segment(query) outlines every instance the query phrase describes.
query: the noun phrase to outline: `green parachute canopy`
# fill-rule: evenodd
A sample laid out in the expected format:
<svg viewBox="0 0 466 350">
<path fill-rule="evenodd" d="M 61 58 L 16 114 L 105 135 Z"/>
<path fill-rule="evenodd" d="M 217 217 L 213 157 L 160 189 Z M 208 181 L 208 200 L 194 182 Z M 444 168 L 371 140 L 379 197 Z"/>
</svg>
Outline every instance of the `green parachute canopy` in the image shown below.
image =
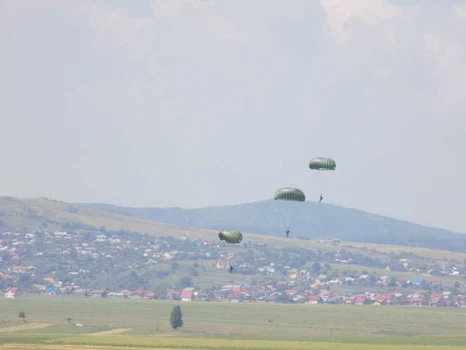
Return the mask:
<svg viewBox="0 0 466 350">
<path fill-rule="evenodd" d="M 293 201 L 304 202 L 306 199 L 305 194 L 300 190 L 296 188 L 292 188 L 286 187 L 280 189 L 275 192 L 274 199 L 277 200 Z"/>
<path fill-rule="evenodd" d="M 311 159 L 309 163 L 309 168 L 312 170 L 327 171 L 336 169 L 336 163 L 332 158 L 324 157 L 318 157 Z"/>
<path fill-rule="evenodd" d="M 224 231 L 220 231 L 218 234 L 219 239 L 222 240 L 226 241 L 228 243 L 232 243 L 232 244 L 241 242 L 243 237 L 241 232 L 237 230 L 222 230 Z"/>
</svg>

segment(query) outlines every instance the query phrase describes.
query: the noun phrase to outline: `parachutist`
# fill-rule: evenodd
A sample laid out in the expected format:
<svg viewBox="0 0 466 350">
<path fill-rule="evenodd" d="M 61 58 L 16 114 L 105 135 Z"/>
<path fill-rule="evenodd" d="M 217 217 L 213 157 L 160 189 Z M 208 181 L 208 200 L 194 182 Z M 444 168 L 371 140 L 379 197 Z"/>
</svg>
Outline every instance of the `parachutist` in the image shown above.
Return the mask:
<svg viewBox="0 0 466 350">
<path fill-rule="evenodd" d="M 284 201 L 287 202 L 292 202 L 283 206 L 287 208 L 289 209 L 285 211 L 292 211 L 294 206 L 291 204 L 294 202 L 305 202 L 306 198 L 305 194 L 300 190 L 296 188 L 285 187 L 276 191 L 274 196 L 274 200 Z M 287 219 L 282 217 L 284 222 L 289 221 L 285 225 L 285 229 L 286 237 L 289 238 L 289 229 L 292 225 L 291 218 Z M 292 213 L 288 213 L 286 216 L 290 217 Z"/>
<path fill-rule="evenodd" d="M 314 172 L 332 172 L 336 170 L 336 163 L 334 159 L 326 157 L 318 157 L 311 159 L 309 162 L 309 169 L 313 171 Z M 321 203 L 323 200 L 322 192 L 321 194 L 318 203 Z M 323 189 L 319 190 L 323 192 Z"/>
</svg>

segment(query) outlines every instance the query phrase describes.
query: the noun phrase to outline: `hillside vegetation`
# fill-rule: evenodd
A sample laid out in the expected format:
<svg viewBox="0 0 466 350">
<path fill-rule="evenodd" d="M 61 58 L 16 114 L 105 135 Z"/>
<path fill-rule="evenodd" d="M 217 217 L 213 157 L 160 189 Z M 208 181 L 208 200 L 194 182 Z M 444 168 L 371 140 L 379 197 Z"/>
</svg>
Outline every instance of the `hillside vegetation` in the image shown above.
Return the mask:
<svg viewBox="0 0 466 350">
<path fill-rule="evenodd" d="M 155 219 L 149 219 L 149 214 L 140 214 L 146 218 L 135 217 L 137 211 L 143 213 L 156 212 L 177 213 L 188 212 L 180 209 L 126 209 L 121 207 L 97 204 L 74 204 L 42 198 L 24 198 L 0 197 L 0 230 L 28 229 L 32 230 L 43 229 L 48 231 L 59 230 L 90 230 L 104 228 L 110 231 L 124 231 L 138 233 L 147 233 L 151 235 L 162 236 L 199 238 L 217 240 L 218 231 L 193 227 L 182 227 L 186 222 L 177 225 L 169 222 L 168 215 L 161 218 L 166 223 L 154 222 Z M 461 261 L 466 258 L 466 253 L 456 253 L 441 249 L 440 244 L 432 246 L 437 249 L 422 248 L 424 246 L 414 247 L 385 244 L 383 245 L 348 241 L 342 240 L 340 245 L 349 251 L 357 252 L 362 250 L 368 253 L 381 256 L 380 253 L 398 253 L 402 252 L 413 253 L 424 257 L 438 259 L 455 259 Z M 272 246 L 289 247 L 306 247 L 312 249 L 329 249 L 329 244 L 316 240 L 308 240 L 304 246 L 301 239 L 288 239 L 278 236 L 257 235 L 255 231 L 245 230 L 245 239 L 253 241 L 262 241 Z M 189 225 L 195 226 L 197 221 L 190 220 Z M 459 242 L 465 239 L 463 235 L 459 235 Z M 227 227 L 232 225 L 218 225 L 220 227 Z M 242 225 L 238 220 L 237 227 Z M 190 213 L 190 218 L 194 215 Z"/>
<path fill-rule="evenodd" d="M 42 199 L 26 199 L 2 198 L 2 230 L 0 234 L 0 289 L 11 297 L 26 293 L 54 295 L 82 295 L 103 298 L 132 298 L 213 301 L 303 303 L 312 302 L 333 304 L 390 305 L 428 305 L 440 307 L 459 307 L 466 305 L 464 280 L 466 272 L 463 262 L 466 254 L 418 248 L 323 240 L 315 241 L 245 233 L 242 244 L 228 244 L 219 240 L 217 231 L 183 228 L 109 212 L 77 207 L 70 204 Z"/>
<path fill-rule="evenodd" d="M 328 239 L 333 238 L 347 241 L 408 246 L 412 247 L 433 248 L 466 253 L 466 234 L 456 233 L 443 229 L 428 227 L 408 222 L 324 203 L 305 202 L 295 206 L 295 211 L 291 229 L 291 236 L 312 239 Z M 123 214 L 173 225 L 187 225 L 193 227 L 218 230 L 228 228 L 233 228 L 252 233 L 277 236 L 284 236 L 284 230 L 280 204 L 273 200 L 264 201 L 228 206 L 221 206 L 196 209 L 166 208 L 139 208 L 123 207 L 106 204 L 88 203 L 76 204 L 80 207 L 104 210 L 108 212 Z"/>
<path fill-rule="evenodd" d="M 180 237 L 189 232 L 191 236 L 196 237 L 212 238 L 216 237 L 217 232 L 208 230 L 196 229 L 188 229 L 151 221 L 143 219 L 131 217 L 100 210 L 77 207 L 69 203 L 41 198 L 22 198 L 0 197 L 0 228 L 4 230 L 25 229 L 29 228 L 31 230 L 42 229 L 50 231 L 57 230 L 83 230 L 104 228 L 110 231 L 116 231 L 121 230 L 138 233 L 146 233 L 156 235 L 164 235 L 176 237 Z"/>
</svg>

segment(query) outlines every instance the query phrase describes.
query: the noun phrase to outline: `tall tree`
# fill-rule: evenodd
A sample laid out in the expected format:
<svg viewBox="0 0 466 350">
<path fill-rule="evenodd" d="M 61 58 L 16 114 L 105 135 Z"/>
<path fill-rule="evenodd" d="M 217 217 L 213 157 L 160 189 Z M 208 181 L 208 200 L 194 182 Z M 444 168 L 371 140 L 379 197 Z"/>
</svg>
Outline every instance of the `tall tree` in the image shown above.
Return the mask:
<svg viewBox="0 0 466 350">
<path fill-rule="evenodd" d="M 177 305 L 173 307 L 171 314 L 170 322 L 173 329 L 176 330 L 177 328 L 181 328 L 183 325 L 182 314 L 181 309 L 179 305 Z"/>
</svg>

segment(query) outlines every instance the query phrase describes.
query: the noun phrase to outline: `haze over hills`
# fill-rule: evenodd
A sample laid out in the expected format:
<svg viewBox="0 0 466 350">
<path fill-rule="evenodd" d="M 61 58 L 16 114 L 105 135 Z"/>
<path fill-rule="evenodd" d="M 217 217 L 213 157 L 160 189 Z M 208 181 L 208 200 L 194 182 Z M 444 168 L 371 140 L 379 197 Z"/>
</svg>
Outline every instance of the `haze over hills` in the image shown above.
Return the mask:
<svg viewBox="0 0 466 350">
<path fill-rule="evenodd" d="M 192 237 L 203 237 L 206 239 L 212 239 L 217 237 L 217 232 L 208 230 L 198 229 L 188 229 L 184 227 L 179 227 L 137 218 L 94 209 L 78 208 L 69 203 L 43 198 L 26 198 L 0 197 L 0 230 L 9 230 L 26 229 L 35 230 L 42 229 L 46 231 L 63 230 L 74 230 L 81 231 L 90 230 L 125 231 L 137 233 L 146 233 L 154 235 L 180 237 L 186 234 L 187 230 Z"/>
<path fill-rule="evenodd" d="M 466 234 L 457 233 L 443 229 L 430 227 L 369 213 L 359 210 L 346 208 L 330 204 L 311 202 L 307 201 L 294 206 L 294 212 L 290 236 L 308 238 L 312 239 L 329 238 L 358 242 L 401 245 L 414 247 L 431 248 L 462 252 L 466 252 Z M 277 236 L 284 236 L 284 227 L 281 215 L 282 203 L 278 203 L 272 199 L 250 203 L 226 206 L 217 206 L 194 209 L 170 208 L 144 208 L 126 207 L 101 203 L 85 203 L 73 204 L 79 207 L 83 207 L 101 210 L 169 224 L 217 230 L 228 228 L 234 228 L 250 233 Z"/>
<path fill-rule="evenodd" d="M 30 229 L 59 230 L 92 230 L 123 231 L 161 236 L 181 237 L 187 234 L 191 238 L 199 237 L 216 240 L 219 228 L 232 227 L 240 228 L 251 240 L 259 240 L 273 245 L 286 246 L 304 245 L 300 239 L 284 239 L 283 226 L 274 201 L 267 201 L 231 206 L 184 210 L 180 208 L 128 208 L 104 204 L 74 204 L 43 198 L 17 198 L 0 196 L 0 230 Z M 291 231 L 291 238 L 305 236 L 311 239 L 326 237 L 343 239 L 346 245 L 374 248 L 383 251 L 411 251 L 423 255 L 433 255 L 423 248 L 466 253 L 465 235 L 382 217 L 352 209 L 348 209 L 326 204 L 309 202 L 298 209 Z M 461 260 L 465 256 L 452 253 L 451 256 L 456 256 Z M 403 245 L 399 250 L 389 244 Z M 316 246 L 320 244 L 313 240 L 309 245 Z M 439 255 L 450 257 L 443 253 Z"/>
</svg>

